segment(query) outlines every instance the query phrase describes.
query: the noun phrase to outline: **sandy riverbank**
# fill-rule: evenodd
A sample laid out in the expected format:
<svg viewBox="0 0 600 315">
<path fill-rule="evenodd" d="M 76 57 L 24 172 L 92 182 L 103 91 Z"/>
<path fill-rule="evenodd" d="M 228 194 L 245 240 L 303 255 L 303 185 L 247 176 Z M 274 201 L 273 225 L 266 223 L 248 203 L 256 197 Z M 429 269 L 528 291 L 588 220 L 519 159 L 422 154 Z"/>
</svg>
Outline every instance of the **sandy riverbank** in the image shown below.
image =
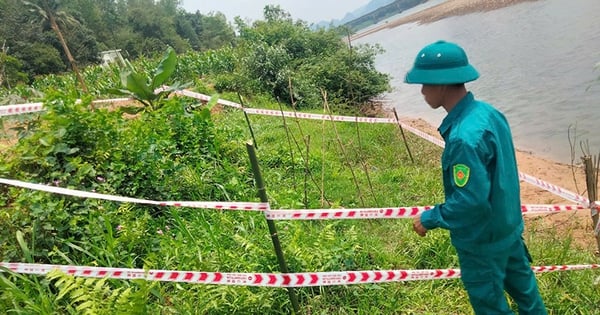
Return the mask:
<svg viewBox="0 0 600 315">
<path fill-rule="evenodd" d="M 389 22 L 366 30 L 353 35 L 351 39 L 354 40 L 379 31 L 384 29 L 393 28 L 403 24 L 416 22 L 421 24 L 434 22 L 449 17 L 470 14 L 470 13 L 490 11 L 527 1 L 539 1 L 537 0 L 456 0 L 447 0 L 447 1 L 407 16 L 396 19 Z"/>
<path fill-rule="evenodd" d="M 528 232 L 552 236 L 560 235 L 565 237 L 569 235 L 573 235 L 573 243 L 585 250 L 596 251 L 597 247 L 593 235 L 592 222 L 589 210 L 526 216 L 527 228 Z M 539 1 L 535 0 L 448 0 L 442 3 L 407 16 L 399 18 L 356 34 L 351 38 L 354 40 L 385 29 L 393 28 L 406 23 L 417 23 L 421 24 L 434 22 L 449 17 L 494 10 L 528 1 Z M 538 157 L 528 152 L 518 151 L 517 156 L 519 171 L 543 180 L 551 184 L 587 197 L 584 170 L 580 167 L 559 163 Z M 521 198 L 523 204 L 557 204 L 566 205 L 572 203 L 545 190 L 524 182 L 521 183 Z M 436 127 L 432 126 L 422 119 L 408 119 L 407 123 L 434 136 L 439 137 Z M 575 165 L 580 164 L 580 152 L 576 152 L 577 159 L 573 161 Z"/>
</svg>

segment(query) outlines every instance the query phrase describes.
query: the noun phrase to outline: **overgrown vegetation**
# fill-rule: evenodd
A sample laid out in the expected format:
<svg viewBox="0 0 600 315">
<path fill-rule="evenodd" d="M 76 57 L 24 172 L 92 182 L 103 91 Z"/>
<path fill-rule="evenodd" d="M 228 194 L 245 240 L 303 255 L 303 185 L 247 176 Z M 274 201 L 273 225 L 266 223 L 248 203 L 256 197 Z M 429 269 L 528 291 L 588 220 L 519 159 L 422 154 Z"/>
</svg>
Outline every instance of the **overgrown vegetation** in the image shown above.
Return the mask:
<svg viewBox="0 0 600 315">
<path fill-rule="evenodd" d="M 0 81 L 0 86 L 13 87 L 21 83 L 29 84 L 38 75 L 62 73 L 69 69 L 99 64 L 101 51 L 120 49 L 124 57 L 134 60 L 143 57 L 152 57 L 162 53 L 166 45 L 173 47 L 179 54 L 188 51 L 202 51 L 235 44 L 235 31 L 221 12 L 203 14 L 199 12 L 191 13 L 182 9 L 178 0 L 165 0 L 157 1 L 147 0 L 123 1 L 101 0 L 0 0 Z"/>
<path fill-rule="evenodd" d="M 251 137 L 241 110 L 199 104 L 183 96 L 157 99 L 154 107 L 130 117 L 117 108 L 100 107 L 90 111 L 92 98 L 109 97 L 110 88 L 122 88 L 121 69 L 92 67 L 82 71 L 91 92 L 80 101 L 74 76 L 45 76 L 29 86 L 1 92 L 35 100 L 41 90 L 46 111 L 7 121 L 18 128 L 18 143 L 5 149 L 0 159 L 0 177 L 95 192 L 155 200 L 258 201 L 244 143 Z M 132 268 L 232 272 L 275 272 L 279 270 L 264 217 L 259 213 L 151 206 L 69 197 L 0 185 L 0 260 L 5 261 Z M 396 125 L 286 119 L 254 115 L 249 119 L 259 147 L 258 154 L 272 209 L 384 207 L 430 205 L 443 200 L 439 164 L 440 149 L 408 134 L 407 140 L 416 162 L 412 164 Z M 247 97 L 246 106 L 330 113 L 322 106 L 329 103 L 332 113 L 355 114 L 362 102 L 386 90 L 388 78 L 373 69 L 374 48 L 358 47 L 351 51 L 331 32 L 310 32 L 304 24 L 292 21 L 284 12 L 273 10 L 259 23 L 243 26 L 239 47 L 181 55 L 173 74 L 163 83 L 190 82 L 195 91 L 236 101 L 239 93 Z M 54 272 L 44 277 L 14 274 L 6 270 L 0 274 L 0 311 L 22 314 L 290 314 L 291 308 L 285 289 L 77 278 Z M 457 259 L 446 232 L 436 229 L 423 239 L 413 233 L 409 220 L 337 220 L 329 221 L 276 221 L 287 262 L 292 272 L 448 268 L 457 267 Z M 303 314 L 466 314 L 471 310 L 459 279 L 380 284 L 297 288 Z M 542 293 L 551 314 L 594 314 L 600 299 L 592 270 L 538 275 Z M 594 263 L 595 257 L 571 243 L 571 235 L 529 233 L 527 241 L 537 265 Z M 164 59 L 141 58 L 133 64 L 139 80 L 149 86 L 170 54 Z"/>
</svg>

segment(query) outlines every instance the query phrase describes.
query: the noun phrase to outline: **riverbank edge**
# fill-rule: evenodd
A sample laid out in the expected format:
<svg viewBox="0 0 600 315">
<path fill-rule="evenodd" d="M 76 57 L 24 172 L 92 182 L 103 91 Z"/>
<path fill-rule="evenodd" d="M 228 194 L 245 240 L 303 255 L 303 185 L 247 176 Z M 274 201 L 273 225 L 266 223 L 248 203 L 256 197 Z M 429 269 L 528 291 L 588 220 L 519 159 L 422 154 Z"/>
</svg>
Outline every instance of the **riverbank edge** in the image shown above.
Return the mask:
<svg viewBox="0 0 600 315">
<path fill-rule="evenodd" d="M 493 1 L 485 0 L 448 0 L 442 3 L 422 10 L 409 15 L 392 20 L 380 25 L 369 28 L 358 32 L 351 36 L 351 40 L 355 40 L 382 30 L 387 29 L 394 28 L 403 24 L 412 23 L 424 24 L 431 23 L 450 17 L 470 14 L 480 12 L 485 12 L 499 9 L 525 2 L 540 1 L 538 0 L 497 0 Z"/>
</svg>

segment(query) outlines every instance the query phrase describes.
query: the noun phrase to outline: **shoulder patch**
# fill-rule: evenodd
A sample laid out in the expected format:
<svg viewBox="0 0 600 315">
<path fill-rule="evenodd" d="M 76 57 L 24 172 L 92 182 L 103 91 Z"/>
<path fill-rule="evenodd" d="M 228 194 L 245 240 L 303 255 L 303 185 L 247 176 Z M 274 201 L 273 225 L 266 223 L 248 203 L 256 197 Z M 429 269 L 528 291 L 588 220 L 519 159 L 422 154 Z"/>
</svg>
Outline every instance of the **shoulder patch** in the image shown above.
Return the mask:
<svg viewBox="0 0 600 315">
<path fill-rule="evenodd" d="M 464 187 L 468 182 L 470 174 L 470 169 L 467 165 L 461 164 L 457 164 L 453 166 L 453 173 L 454 183 L 459 187 Z"/>
</svg>

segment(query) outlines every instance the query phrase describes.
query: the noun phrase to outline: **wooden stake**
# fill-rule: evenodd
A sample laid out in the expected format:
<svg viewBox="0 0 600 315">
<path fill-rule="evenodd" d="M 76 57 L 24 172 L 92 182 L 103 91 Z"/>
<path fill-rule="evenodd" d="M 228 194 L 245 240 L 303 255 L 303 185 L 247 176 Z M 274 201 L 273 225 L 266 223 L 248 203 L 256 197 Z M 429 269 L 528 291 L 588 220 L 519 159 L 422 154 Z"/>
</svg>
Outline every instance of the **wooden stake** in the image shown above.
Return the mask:
<svg viewBox="0 0 600 315">
<path fill-rule="evenodd" d="M 593 203 L 598 199 L 597 191 L 598 193 L 598 175 L 600 156 L 594 158 L 588 155 L 584 155 L 582 159 L 584 165 L 586 178 L 586 183 L 588 195 L 591 205 L 591 214 L 594 233 L 595 238 L 598 250 L 597 254 L 600 253 L 600 233 L 599 216 L 599 212 L 598 208 Z"/>
</svg>

